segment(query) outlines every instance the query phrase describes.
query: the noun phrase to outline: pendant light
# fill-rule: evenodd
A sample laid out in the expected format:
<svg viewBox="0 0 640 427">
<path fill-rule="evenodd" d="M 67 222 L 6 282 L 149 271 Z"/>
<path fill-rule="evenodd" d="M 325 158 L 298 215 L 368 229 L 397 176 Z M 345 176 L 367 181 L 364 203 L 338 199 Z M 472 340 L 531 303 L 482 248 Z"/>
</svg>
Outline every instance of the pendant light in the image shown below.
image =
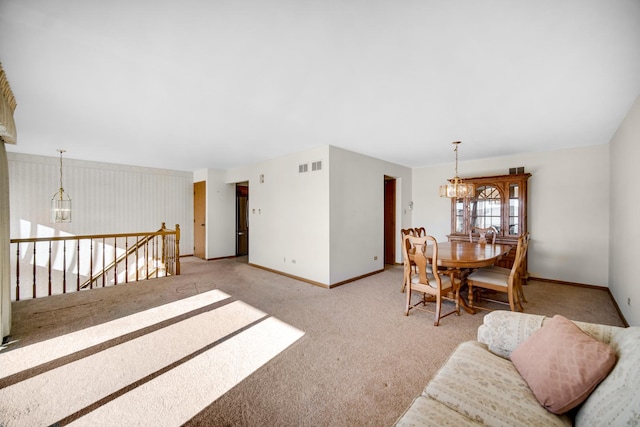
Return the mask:
<svg viewBox="0 0 640 427">
<path fill-rule="evenodd" d="M 451 143 L 454 144 L 455 158 L 455 176 L 449 183 L 440 186 L 439 192 L 441 197 L 446 197 L 458 199 L 461 198 L 468 198 L 474 196 L 474 184 L 463 182 L 458 175 L 458 148 L 461 141 L 455 141 Z"/>
<path fill-rule="evenodd" d="M 56 223 L 71 223 L 71 199 L 67 193 L 63 190 L 62 175 L 63 170 L 62 165 L 62 154 L 67 150 L 59 149 L 57 150 L 60 154 L 60 169 L 59 173 L 60 177 L 60 186 L 58 192 L 56 192 L 51 200 L 51 222 Z"/>
</svg>

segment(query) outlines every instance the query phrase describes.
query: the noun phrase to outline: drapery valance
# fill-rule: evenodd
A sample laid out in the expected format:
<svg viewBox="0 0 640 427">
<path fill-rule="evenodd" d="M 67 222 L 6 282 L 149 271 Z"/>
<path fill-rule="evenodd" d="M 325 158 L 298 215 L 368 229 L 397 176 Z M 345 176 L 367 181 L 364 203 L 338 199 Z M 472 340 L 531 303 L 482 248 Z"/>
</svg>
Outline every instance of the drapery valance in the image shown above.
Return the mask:
<svg viewBox="0 0 640 427">
<path fill-rule="evenodd" d="M 0 62 L 0 141 L 10 144 L 16 144 L 17 134 L 13 114 L 16 107 L 16 102 L 5 73 Z"/>
</svg>

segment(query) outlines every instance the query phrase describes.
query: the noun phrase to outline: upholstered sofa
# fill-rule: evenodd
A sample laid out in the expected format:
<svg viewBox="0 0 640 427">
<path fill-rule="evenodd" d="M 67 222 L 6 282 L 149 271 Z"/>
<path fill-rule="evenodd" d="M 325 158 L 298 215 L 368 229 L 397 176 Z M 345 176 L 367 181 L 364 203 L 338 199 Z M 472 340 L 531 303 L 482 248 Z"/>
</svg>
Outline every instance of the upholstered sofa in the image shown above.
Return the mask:
<svg viewBox="0 0 640 427">
<path fill-rule="evenodd" d="M 511 358 L 519 353 L 536 358 L 541 349 L 524 348 L 524 344 L 530 339 L 529 344 L 534 343 L 534 334 L 556 318 L 506 311 L 495 311 L 486 315 L 478 331 L 478 340 L 462 343 L 454 352 L 422 392 L 396 422 L 396 426 L 463 426 L 470 425 L 511 426 L 640 426 L 640 327 L 622 328 L 596 324 L 563 321 L 578 326 L 577 334 L 584 335 L 580 331 L 586 332 L 586 339 L 595 342 L 591 338 L 608 345 L 595 344 L 615 353 L 612 367 L 594 385 L 595 389 L 589 391 L 582 403 L 565 413 L 554 414 L 544 406 L 523 377 Z M 560 346 L 568 345 L 560 341 Z"/>
</svg>

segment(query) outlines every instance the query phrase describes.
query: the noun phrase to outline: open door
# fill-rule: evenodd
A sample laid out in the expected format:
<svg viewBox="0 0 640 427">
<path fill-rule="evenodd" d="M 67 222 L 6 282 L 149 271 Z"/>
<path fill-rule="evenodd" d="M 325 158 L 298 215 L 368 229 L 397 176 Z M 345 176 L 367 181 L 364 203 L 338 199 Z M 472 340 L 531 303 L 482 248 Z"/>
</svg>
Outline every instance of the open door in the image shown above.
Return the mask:
<svg viewBox="0 0 640 427">
<path fill-rule="evenodd" d="M 395 264 L 395 241 L 396 219 L 395 215 L 396 209 L 396 179 L 391 177 L 385 176 L 384 185 L 384 264 Z"/>
<path fill-rule="evenodd" d="M 202 259 L 206 259 L 205 247 L 206 243 L 206 181 L 202 181 L 194 183 L 194 250 L 193 255 Z"/>
<path fill-rule="evenodd" d="M 249 225 L 248 221 L 249 217 L 249 210 L 248 206 L 249 190 L 248 183 L 238 183 L 236 186 L 236 256 L 241 256 L 248 255 L 249 247 L 248 248 L 249 234 Z"/>
</svg>

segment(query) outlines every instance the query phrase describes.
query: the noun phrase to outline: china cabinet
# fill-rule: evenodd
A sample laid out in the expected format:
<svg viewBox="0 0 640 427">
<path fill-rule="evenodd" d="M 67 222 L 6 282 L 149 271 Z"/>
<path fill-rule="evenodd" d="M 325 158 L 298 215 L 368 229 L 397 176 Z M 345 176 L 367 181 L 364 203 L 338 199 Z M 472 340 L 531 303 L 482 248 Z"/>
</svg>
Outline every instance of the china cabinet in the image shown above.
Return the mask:
<svg viewBox="0 0 640 427">
<path fill-rule="evenodd" d="M 481 177 L 465 178 L 463 182 L 475 184 L 475 193 L 473 197 L 461 199 L 451 199 L 451 233 L 448 237 L 449 241 L 469 241 L 471 235 L 472 240 L 477 242 L 479 235 L 472 232 L 475 227 L 482 228 L 496 227 L 497 232 L 496 243 L 513 245 L 513 249 L 495 264 L 499 266 L 509 268 L 513 265 L 518 237 L 527 231 L 527 190 L 528 180 L 531 174 L 526 173 Z"/>
</svg>

